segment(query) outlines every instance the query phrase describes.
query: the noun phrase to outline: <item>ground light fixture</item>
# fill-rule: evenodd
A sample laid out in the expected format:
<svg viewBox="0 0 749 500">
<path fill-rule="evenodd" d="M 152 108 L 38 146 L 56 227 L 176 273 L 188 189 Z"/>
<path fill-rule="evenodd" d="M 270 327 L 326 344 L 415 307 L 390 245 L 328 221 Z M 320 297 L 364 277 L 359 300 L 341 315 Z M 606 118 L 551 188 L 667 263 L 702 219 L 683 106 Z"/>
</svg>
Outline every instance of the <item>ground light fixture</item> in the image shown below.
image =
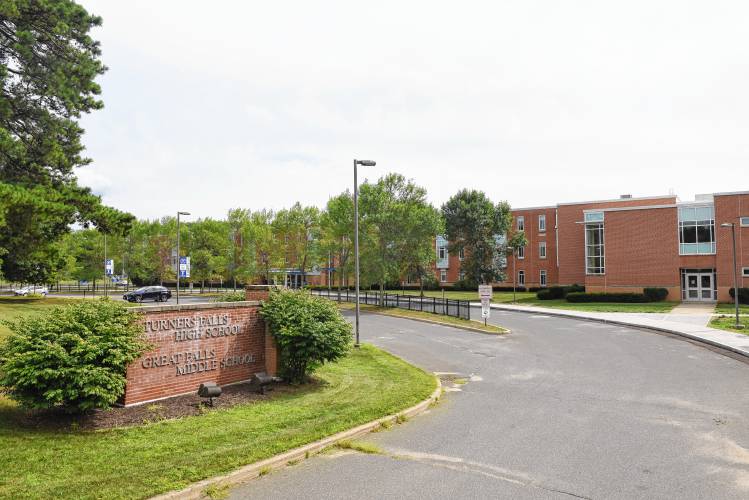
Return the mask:
<svg viewBox="0 0 749 500">
<path fill-rule="evenodd" d="M 176 276 L 177 281 L 176 286 L 176 302 L 179 306 L 180 280 L 180 215 L 191 215 L 189 212 L 179 211 L 177 213 L 177 244 L 176 251 L 177 255 Z"/>
<path fill-rule="evenodd" d="M 356 338 L 355 347 L 360 347 L 360 271 L 359 248 L 359 225 L 358 202 L 358 166 L 375 166 L 377 162 L 370 160 L 361 160 L 353 159 L 354 175 L 354 208 L 355 212 L 354 217 L 355 251 L 355 295 L 356 299 L 355 308 L 355 330 Z"/>
<path fill-rule="evenodd" d="M 735 230 L 736 223 L 722 223 L 720 227 L 731 228 L 732 236 L 733 260 L 734 284 L 734 293 L 735 315 L 735 323 L 734 327 L 737 329 L 742 329 L 743 327 L 740 322 L 739 307 L 739 294 L 737 262 L 736 237 Z"/>
<path fill-rule="evenodd" d="M 205 399 L 209 400 L 207 404 L 211 407 L 215 406 L 213 405 L 213 398 L 220 397 L 222 393 L 222 389 L 214 382 L 211 381 L 200 384 L 198 391 L 198 396 Z"/>
</svg>

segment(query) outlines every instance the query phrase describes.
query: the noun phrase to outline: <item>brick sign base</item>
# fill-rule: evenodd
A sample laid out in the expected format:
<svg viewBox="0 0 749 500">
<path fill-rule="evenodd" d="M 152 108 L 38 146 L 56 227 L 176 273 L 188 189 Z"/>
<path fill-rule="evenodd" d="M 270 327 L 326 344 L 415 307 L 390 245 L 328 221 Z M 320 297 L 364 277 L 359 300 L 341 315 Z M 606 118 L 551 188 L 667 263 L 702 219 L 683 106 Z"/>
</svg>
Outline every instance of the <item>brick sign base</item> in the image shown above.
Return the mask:
<svg viewBox="0 0 749 500">
<path fill-rule="evenodd" d="M 260 302 L 254 300 L 245 302 L 142 307 L 144 330 L 149 342 L 154 345 L 154 349 L 129 366 L 127 373 L 127 385 L 123 402 L 125 406 L 143 403 L 189 393 L 195 393 L 201 383 L 210 381 L 223 385 L 250 380 L 255 373 L 264 372 L 275 375 L 277 359 L 275 344 L 266 331 L 265 324 L 259 314 Z M 262 298 L 262 294 L 253 291 L 252 298 Z"/>
</svg>

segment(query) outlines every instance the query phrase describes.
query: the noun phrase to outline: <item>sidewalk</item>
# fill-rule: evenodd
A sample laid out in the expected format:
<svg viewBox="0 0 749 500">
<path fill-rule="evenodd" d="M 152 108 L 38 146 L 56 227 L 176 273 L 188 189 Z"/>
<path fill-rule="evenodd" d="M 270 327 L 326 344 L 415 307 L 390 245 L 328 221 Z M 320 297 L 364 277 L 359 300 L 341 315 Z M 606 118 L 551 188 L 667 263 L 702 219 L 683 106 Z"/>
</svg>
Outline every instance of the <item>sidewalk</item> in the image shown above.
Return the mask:
<svg viewBox="0 0 749 500">
<path fill-rule="evenodd" d="M 509 311 L 530 313 L 597 321 L 607 323 L 645 328 L 677 335 L 725 349 L 744 356 L 749 357 L 749 335 L 740 334 L 712 328 L 707 326 L 712 314 L 711 310 L 689 312 L 677 307 L 670 313 L 611 313 L 575 311 L 541 307 L 504 304 L 492 304 L 492 309 Z"/>
</svg>

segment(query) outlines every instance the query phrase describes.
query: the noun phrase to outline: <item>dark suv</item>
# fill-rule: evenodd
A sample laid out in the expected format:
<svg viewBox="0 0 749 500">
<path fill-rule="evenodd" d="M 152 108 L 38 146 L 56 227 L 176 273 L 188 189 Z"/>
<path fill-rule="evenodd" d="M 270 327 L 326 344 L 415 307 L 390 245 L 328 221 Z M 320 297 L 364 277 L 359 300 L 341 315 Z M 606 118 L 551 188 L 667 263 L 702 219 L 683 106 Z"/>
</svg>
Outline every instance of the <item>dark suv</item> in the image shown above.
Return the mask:
<svg viewBox="0 0 749 500">
<path fill-rule="evenodd" d="M 171 292 L 166 287 L 160 286 L 147 286 L 128 292 L 123 295 L 123 299 L 129 302 L 137 302 L 139 303 L 145 300 L 153 300 L 159 302 L 167 302 L 171 297 Z"/>
</svg>

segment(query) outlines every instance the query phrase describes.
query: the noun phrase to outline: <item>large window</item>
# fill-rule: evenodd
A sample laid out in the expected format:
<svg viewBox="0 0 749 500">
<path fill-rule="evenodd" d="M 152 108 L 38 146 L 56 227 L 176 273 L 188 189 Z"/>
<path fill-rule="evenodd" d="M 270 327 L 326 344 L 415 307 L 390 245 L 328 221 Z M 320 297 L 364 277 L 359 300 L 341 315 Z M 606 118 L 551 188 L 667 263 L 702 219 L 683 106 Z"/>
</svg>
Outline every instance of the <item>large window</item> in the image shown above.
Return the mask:
<svg viewBox="0 0 749 500">
<path fill-rule="evenodd" d="M 438 259 L 441 260 L 445 260 L 447 257 L 447 248 L 443 246 L 442 246 L 438 248 Z"/>
<path fill-rule="evenodd" d="M 524 253 L 525 247 L 523 246 L 517 248 L 517 258 L 520 259 L 524 259 Z"/>
<path fill-rule="evenodd" d="M 517 219 L 517 230 L 520 231 L 524 231 L 524 216 L 518 216 Z"/>
<path fill-rule="evenodd" d="M 589 223 L 585 225 L 585 236 L 586 274 L 605 274 L 604 223 Z"/>
<path fill-rule="evenodd" d="M 443 269 L 443 270 L 440 271 L 440 282 L 446 282 L 447 280 L 447 271 Z"/>
<path fill-rule="evenodd" d="M 518 273 L 518 275 L 517 284 L 521 286 L 525 285 L 525 274 L 523 270 L 519 270 Z"/>
<path fill-rule="evenodd" d="M 547 277 L 546 270 L 540 270 L 540 286 L 542 287 L 546 287 L 547 285 Z"/>
<path fill-rule="evenodd" d="M 740 217 L 740 226 L 745 227 L 749 227 L 749 217 Z"/>
<path fill-rule="evenodd" d="M 714 210 L 714 206 L 701 206 L 697 207 L 683 207 L 679 208 L 679 223 L 680 255 L 699 254 L 714 254 L 716 250 L 715 239 L 715 231 Z"/>
<path fill-rule="evenodd" d="M 545 232 L 546 230 L 546 216 L 544 215 L 539 215 L 538 218 L 538 226 L 539 232 Z"/>
<path fill-rule="evenodd" d="M 546 258 L 547 254 L 547 250 L 546 243 L 545 241 L 541 241 L 540 243 L 539 241 L 539 258 L 544 259 Z"/>
</svg>

